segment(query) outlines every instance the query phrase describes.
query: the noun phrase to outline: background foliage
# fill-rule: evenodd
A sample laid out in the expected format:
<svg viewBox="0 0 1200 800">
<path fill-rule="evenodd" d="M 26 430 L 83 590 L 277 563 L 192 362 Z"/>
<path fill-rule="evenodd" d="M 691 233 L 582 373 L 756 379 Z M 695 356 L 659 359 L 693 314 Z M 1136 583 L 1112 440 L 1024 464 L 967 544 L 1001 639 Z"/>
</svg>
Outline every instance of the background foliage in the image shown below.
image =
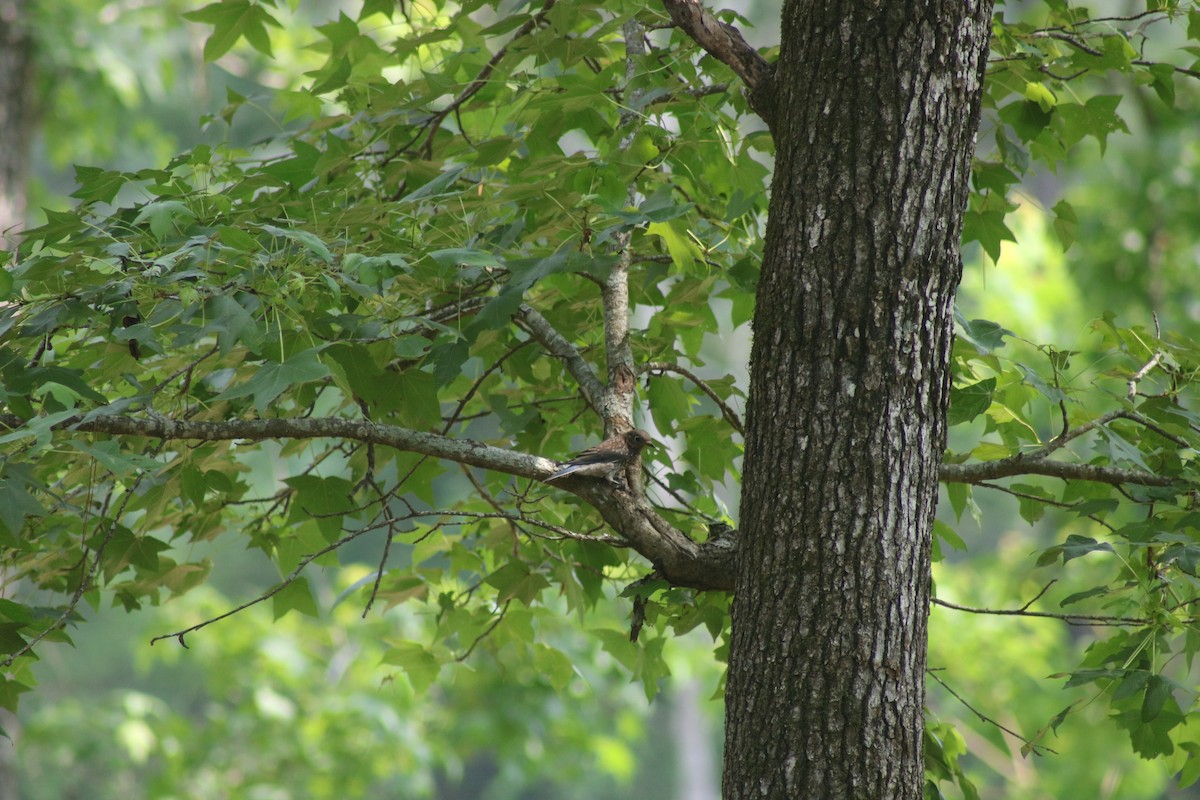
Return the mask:
<svg viewBox="0 0 1200 800">
<path fill-rule="evenodd" d="M 12 591 L 0 606 L 6 708 L 47 675 L 52 681 L 22 705 L 24 767 L 31 797 L 100 790 L 65 767 L 68 752 L 113 778 L 102 791 L 170 798 L 185 784 L 235 796 L 401 792 L 413 796 L 606 796 L 659 779 L 643 706 L 681 673 L 718 693 L 728 598 L 653 584 L 640 641 L 629 642 L 630 585 L 650 569 L 634 552 L 611 546 L 588 506 L 539 483 L 346 440 L 170 442 L 53 429 L 58 422 L 107 416 L 214 420 L 290 417 L 369 419 L 560 458 L 602 435 L 571 374 L 518 319 L 526 303 L 594 363 L 605 349 L 599 283 L 629 251 L 634 358 L 701 375 L 712 396 L 676 370 L 645 369 L 639 423 L 668 444 L 650 461 L 650 494 L 674 523 L 702 539 L 711 520 L 736 521 L 742 375 L 735 348 L 750 320 L 771 150 L 727 70 L 691 47 L 654 4 L 363 3 L 317 19 L 278 4 L 229 0 L 141 25 L 151 12 L 78 2 L 70 19 L 96 46 L 43 50 L 46 108 L 61 116 L 45 152 L 116 165 L 75 169 L 74 206 L 49 209 L 9 261 L 0 351 L 3 403 L 27 423 L 2 437 L 0 545 Z M 980 246 L 966 267 L 948 464 L 1002 461 L 1019 453 L 1194 482 L 1195 266 L 1195 44 L 1200 12 L 1188 2 L 1104 10 L 1051 2 L 999 8 L 966 237 Z M 931 628 L 930 792 L 1030 797 L 1153 797 L 1196 778 L 1195 676 L 1196 518 L 1188 488 L 1022 477 L 948 484 L 937 538 L 937 597 L 954 605 L 1078 616 L 1056 619 L 984 615 L 935 606 Z M 57 622 L 111 606 L 156 612 L 135 640 L 105 613 L 98 624 L 125 664 L 135 652 L 149 686 L 124 690 L 119 666 L 74 701 L 51 687 L 80 673 L 51 641 L 77 636 Z M 164 90 L 181 41 L 232 72 L 203 140 L 179 149 L 153 120 L 180 115 L 151 101 L 194 97 Z M 154 69 L 113 70 L 129 27 L 89 25 L 93 12 L 145 32 Z M 265 605 L 147 650 L 144 637 L 184 630 L 262 595 L 296 573 Z M 634 16 L 648 29 L 649 53 L 629 59 L 622 26 Z M 111 76 L 85 103 L 73 80 Z M 109 141 L 135 144 L 159 158 L 116 153 Z"/>
</svg>

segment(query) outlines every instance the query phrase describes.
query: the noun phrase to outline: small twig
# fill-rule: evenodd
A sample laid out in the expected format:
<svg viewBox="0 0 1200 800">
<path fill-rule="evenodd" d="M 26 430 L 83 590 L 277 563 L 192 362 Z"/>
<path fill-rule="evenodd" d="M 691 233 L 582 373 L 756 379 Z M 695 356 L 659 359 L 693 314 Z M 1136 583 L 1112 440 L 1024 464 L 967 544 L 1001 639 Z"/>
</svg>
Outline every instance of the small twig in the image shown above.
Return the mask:
<svg viewBox="0 0 1200 800">
<path fill-rule="evenodd" d="M 479 644 L 482 641 L 497 627 L 504 618 L 512 600 L 507 600 L 504 605 L 496 616 L 493 622 L 482 632 L 478 635 L 467 649 L 460 655 L 455 658 L 455 662 L 463 662 L 468 658 Z"/>
<path fill-rule="evenodd" d="M 347 543 L 374 529 L 364 528 L 346 535 L 333 543 L 301 558 L 296 567 L 278 584 L 265 593 L 226 612 L 197 624 L 172 633 L 155 636 L 150 641 L 151 647 L 159 640 L 174 638 L 178 640 L 181 646 L 187 647 L 184 636 L 227 618 L 273 597 L 297 579 L 309 563 L 337 549 Z"/>
<path fill-rule="evenodd" d="M 1116 616 L 1060 614 L 1048 612 L 1027 611 L 1028 604 L 1020 609 L 991 609 L 964 606 L 936 598 L 932 598 L 931 603 L 947 608 L 974 614 L 1030 617 L 1055 619 L 1074 626 L 1113 626 L 1134 625 L 1145 626 L 1151 624 L 1151 620 L 1143 618 L 1122 617 Z"/>
<path fill-rule="evenodd" d="M 1134 399 L 1136 395 L 1137 385 L 1145 376 L 1161 362 L 1164 354 L 1160 351 L 1154 353 L 1153 357 L 1134 374 L 1128 382 L 1128 396 L 1130 400 Z"/>
<path fill-rule="evenodd" d="M 724 402 L 712 387 L 690 370 L 677 364 L 665 362 L 651 362 L 641 367 L 644 373 L 653 373 L 674 372 L 687 378 L 703 392 L 717 405 L 726 421 L 742 436 L 745 432 L 743 422 L 735 411 Z"/>
<path fill-rule="evenodd" d="M 1055 507 L 1071 510 L 1075 508 L 1075 504 L 1044 497 L 1013 489 L 1007 486 L 984 481 L 972 485 L 1002 492 L 1018 498 L 1031 500 Z M 1083 516 L 1112 531 L 1116 531 L 1114 526 L 1093 514 L 1088 514 Z"/>
<path fill-rule="evenodd" d="M 994 726 L 1020 741 L 1034 753 L 1039 754 L 1039 749 L 1057 755 L 1055 750 L 1027 739 L 1004 725 L 982 713 L 968 702 L 937 675 L 935 669 L 927 669 L 926 674 L 938 683 L 966 708 L 983 722 Z"/>
<path fill-rule="evenodd" d="M 394 536 L 394 530 L 389 525 L 384 545 L 370 594 L 361 614 L 361 619 L 366 619 L 378 595 Z"/>
<path fill-rule="evenodd" d="M 442 435 L 448 435 L 451 429 L 467 404 L 477 392 L 485 380 L 502 366 L 506 360 L 525 347 L 534 344 L 533 340 L 519 341 L 515 346 L 510 348 L 487 368 L 472 384 L 459 401 L 454 410 L 450 415 L 441 431 Z"/>
<path fill-rule="evenodd" d="M 1026 611 L 1034 603 L 1044 595 L 1057 581 L 1057 579 L 1052 579 L 1029 601 L 1020 608 L 1020 611 Z"/>
</svg>

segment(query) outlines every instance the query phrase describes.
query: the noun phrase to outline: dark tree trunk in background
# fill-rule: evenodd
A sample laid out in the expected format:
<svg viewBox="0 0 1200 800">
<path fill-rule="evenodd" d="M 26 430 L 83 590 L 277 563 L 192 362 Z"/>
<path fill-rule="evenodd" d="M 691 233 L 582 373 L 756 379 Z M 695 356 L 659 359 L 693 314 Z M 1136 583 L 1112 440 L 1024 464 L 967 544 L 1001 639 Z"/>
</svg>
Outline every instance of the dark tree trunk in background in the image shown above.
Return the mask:
<svg viewBox="0 0 1200 800">
<path fill-rule="evenodd" d="M 30 138 L 33 129 L 32 44 L 28 27 L 29 0 L 0 0 L 0 249 L 8 249 L 14 245 L 16 231 L 23 223 L 25 211 L 25 196 Z"/>
<path fill-rule="evenodd" d="M 726 707 L 725 798 L 914 799 L 923 796 L 922 721 L 929 585 L 929 548 L 948 398 L 953 298 L 961 272 L 960 239 L 990 26 L 991 0 L 790 1 L 784 7 L 773 129 L 777 152 L 768 230 L 756 309 L 738 567 Z"/>
<path fill-rule="evenodd" d="M 33 125 L 33 48 L 28 25 L 28 12 L 31 0 L 0 0 L 0 251 L 15 248 L 17 233 L 24 223 L 28 156 Z M 18 800 L 18 791 L 15 770 L 19 724 L 15 714 L 0 709 L 0 727 L 5 732 L 0 738 L 0 800 Z"/>
</svg>

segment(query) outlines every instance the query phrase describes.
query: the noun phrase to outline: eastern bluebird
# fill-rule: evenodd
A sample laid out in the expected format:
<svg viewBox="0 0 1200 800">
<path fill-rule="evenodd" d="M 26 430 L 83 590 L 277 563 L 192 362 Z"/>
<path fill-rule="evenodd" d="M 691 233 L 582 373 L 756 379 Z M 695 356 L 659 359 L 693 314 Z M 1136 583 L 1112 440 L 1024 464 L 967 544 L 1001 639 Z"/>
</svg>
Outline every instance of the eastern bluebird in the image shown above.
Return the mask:
<svg viewBox="0 0 1200 800">
<path fill-rule="evenodd" d="M 629 464 L 636 460 L 644 447 L 653 444 L 649 434 L 645 430 L 634 429 L 614 436 L 583 452 L 561 466 L 556 472 L 544 479 L 547 483 L 569 475 L 600 477 L 619 487 L 623 485 L 617 478 Z"/>
</svg>

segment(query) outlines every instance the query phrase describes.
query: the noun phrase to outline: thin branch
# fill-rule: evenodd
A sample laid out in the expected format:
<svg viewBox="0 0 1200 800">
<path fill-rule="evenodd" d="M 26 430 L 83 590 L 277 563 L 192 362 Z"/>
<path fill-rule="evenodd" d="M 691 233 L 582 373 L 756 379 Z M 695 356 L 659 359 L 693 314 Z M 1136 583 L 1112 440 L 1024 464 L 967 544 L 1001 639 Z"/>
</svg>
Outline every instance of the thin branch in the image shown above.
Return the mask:
<svg viewBox="0 0 1200 800">
<path fill-rule="evenodd" d="M 1185 482 L 1178 479 L 1137 470 L 1051 460 L 1049 456 L 1062 448 L 1069 442 L 1119 419 L 1125 419 L 1143 426 L 1181 447 L 1192 447 L 1189 442 L 1167 431 L 1137 412 L 1119 409 L 1062 433 L 1050 442 L 1037 450 L 993 461 L 969 464 L 942 464 L 940 472 L 940 481 L 954 483 L 978 483 L 992 479 L 1022 475 L 1039 475 L 1064 479 L 1084 480 L 1118 486 L 1125 484 L 1161 487 L 1179 486 Z"/>
<path fill-rule="evenodd" d="M 1120 626 L 1131 625 L 1144 626 L 1152 624 L 1151 620 L 1144 618 L 1098 615 L 1063 614 L 1048 612 L 1037 612 L 1027 610 L 1029 603 L 1019 609 L 996 609 L 969 607 L 932 597 L 931 602 L 936 605 L 963 612 L 984 615 L 1017 616 L 1039 618 L 1055 619 L 1073 626 Z"/>
<path fill-rule="evenodd" d="M 474 396 L 487 378 L 501 367 L 507 359 L 523 348 L 534 342 L 528 340 L 519 342 L 508 350 L 488 367 L 472 384 L 459 401 L 441 431 L 443 435 L 448 434 L 467 404 Z"/>
<path fill-rule="evenodd" d="M 745 431 L 742 421 L 735 411 L 724 402 L 711 386 L 697 376 L 690 370 L 679 365 L 666 362 L 651 362 L 642 366 L 643 373 L 666 372 L 671 372 L 679 374 L 687 378 L 711 399 L 718 406 L 727 422 L 740 434 L 744 435 Z"/>
<path fill-rule="evenodd" d="M 1001 460 L 970 464 L 943 464 L 940 469 L 939 480 L 946 483 L 964 483 L 977 484 L 988 480 L 1025 475 L 1037 475 L 1068 480 L 1081 480 L 1117 486 L 1125 484 L 1160 487 L 1180 486 L 1183 482 L 1174 478 L 1136 470 L 1065 462 L 1020 455 Z"/>
<path fill-rule="evenodd" d="M 1035 741 L 1029 740 L 995 720 L 982 713 L 968 702 L 937 675 L 935 670 L 927 669 L 925 673 L 939 684 L 965 707 L 983 722 L 994 726 L 1018 740 L 1028 747 L 1036 754 L 1041 750 L 1057 755 L 1056 751 L 1048 747 L 1038 745 Z"/>
<path fill-rule="evenodd" d="M 389 527 L 377 569 L 375 578 L 373 582 L 371 591 L 362 611 L 361 618 L 365 620 L 378 595 L 385 569 L 389 556 L 394 537 L 394 531 Z"/>
<path fill-rule="evenodd" d="M 120 519 L 146 473 L 143 471 L 138 473 L 127 489 L 119 505 L 113 514 L 107 531 L 93 552 L 93 558 L 86 574 L 81 576 L 80 581 L 66 607 L 55 621 L 24 643 L 21 648 L 10 654 L 0 663 L 0 667 L 7 667 L 14 663 L 16 659 L 32 651 L 41 641 L 64 625 L 74 612 L 83 596 L 92 585 L 98 572 L 105 551 L 117 531 Z M 161 449 L 161 445 L 153 449 L 154 452 Z M 86 559 L 86 546 L 83 557 Z M 102 513 L 107 514 L 107 508 Z"/>
<path fill-rule="evenodd" d="M 1128 396 L 1131 401 L 1135 398 L 1137 390 L 1137 384 L 1153 369 L 1160 363 L 1164 354 L 1158 350 L 1149 361 L 1132 376 L 1128 382 Z"/>
<path fill-rule="evenodd" d="M 320 557 L 334 551 L 347 543 L 374 529 L 372 528 L 362 528 L 347 535 L 319 550 L 304 556 L 293 570 L 279 583 L 265 593 L 226 612 L 197 624 L 172 633 L 155 636 L 150 640 L 151 647 L 159 640 L 175 638 L 183 648 L 187 648 L 185 636 L 236 614 L 273 597 L 296 580 L 301 574 L 308 564 Z"/>
<path fill-rule="evenodd" d="M 981 482 L 973 485 L 983 488 L 999 491 L 1021 499 L 1033 500 L 1048 505 L 1069 510 L 1074 509 L 1077 504 L 1069 503 L 1016 490 L 1004 485 L 986 482 Z M 1114 526 L 1093 514 L 1088 514 L 1083 516 L 1112 531 L 1116 531 Z"/>
</svg>

